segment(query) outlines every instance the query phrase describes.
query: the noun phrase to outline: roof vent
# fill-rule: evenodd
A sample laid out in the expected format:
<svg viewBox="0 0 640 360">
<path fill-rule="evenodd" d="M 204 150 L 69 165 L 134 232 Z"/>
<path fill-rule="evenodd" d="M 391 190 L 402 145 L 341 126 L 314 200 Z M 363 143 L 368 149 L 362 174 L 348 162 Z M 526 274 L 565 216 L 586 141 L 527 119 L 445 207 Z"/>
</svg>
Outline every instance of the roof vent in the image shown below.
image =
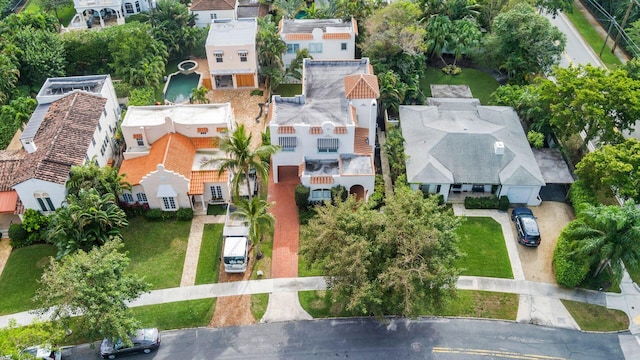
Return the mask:
<svg viewBox="0 0 640 360">
<path fill-rule="evenodd" d="M 505 151 L 505 147 L 503 142 L 501 141 L 496 141 L 494 144 L 494 151 L 496 155 L 503 155 Z"/>
</svg>

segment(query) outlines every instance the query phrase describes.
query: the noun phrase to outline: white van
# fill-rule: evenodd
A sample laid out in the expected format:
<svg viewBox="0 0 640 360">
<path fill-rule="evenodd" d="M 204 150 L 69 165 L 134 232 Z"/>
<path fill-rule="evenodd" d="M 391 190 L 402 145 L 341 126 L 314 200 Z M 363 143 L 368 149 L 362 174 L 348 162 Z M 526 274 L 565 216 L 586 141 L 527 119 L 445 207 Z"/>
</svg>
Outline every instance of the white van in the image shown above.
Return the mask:
<svg viewBox="0 0 640 360">
<path fill-rule="evenodd" d="M 223 260 L 225 272 L 230 273 L 243 273 L 247 268 L 249 258 L 248 256 L 249 240 L 245 237 L 225 237 L 224 241 L 223 256 Z"/>
</svg>

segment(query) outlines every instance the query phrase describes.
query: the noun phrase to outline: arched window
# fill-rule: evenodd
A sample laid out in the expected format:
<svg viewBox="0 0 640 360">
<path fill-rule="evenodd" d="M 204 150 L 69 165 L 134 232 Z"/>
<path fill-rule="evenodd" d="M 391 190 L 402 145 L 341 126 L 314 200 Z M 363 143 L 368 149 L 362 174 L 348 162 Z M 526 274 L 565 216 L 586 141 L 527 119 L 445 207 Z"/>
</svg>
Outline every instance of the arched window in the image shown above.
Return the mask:
<svg viewBox="0 0 640 360">
<path fill-rule="evenodd" d="M 55 207 L 48 193 L 36 192 L 34 196 L 38 203 L 42 211 L 45 212 L 55 211 Z"/>
</svg>

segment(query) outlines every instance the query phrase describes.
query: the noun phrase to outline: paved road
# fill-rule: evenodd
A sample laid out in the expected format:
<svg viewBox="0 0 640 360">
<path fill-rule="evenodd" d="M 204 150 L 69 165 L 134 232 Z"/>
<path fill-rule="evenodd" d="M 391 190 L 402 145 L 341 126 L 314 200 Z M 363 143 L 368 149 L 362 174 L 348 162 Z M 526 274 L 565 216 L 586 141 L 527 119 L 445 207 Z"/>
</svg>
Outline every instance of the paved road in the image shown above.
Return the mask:
<svg viewBox="0 0 640 360">
<path fill-rule="evenodd" d="M 134 360 L 195 359 L 325 359 L 329 358 L 356 359 L 529 359 L 544 360 L 559 359 L 623 359 L 617 334 L 593 334 L 572 330 L 498 321 L 462 319 L 421 319 L 417 320 L 393 319 L 384 325 L 372 319 L 357 319 L 302 321 L 219 328 L 200 328 L 163 332 L 161 349 L 149 355 L 140 354 L 126 358 Z M 90 349 L 87 344 L 73 349 L 72 359 L 98 359 L 97 349 Z"/>
<path fill-rule="evenodd" d="M 562 67 L 567 67 L 570 65 L 583 65 L 590 64 L 597 67 L 601 67 L 603 66 L 598 56 L 583 39 L 572 24 L 562 12 L 555 19 L 549 15 L 545 15 L 550 21 L 554 25 L 567 36 L 567 44 L 559 65 Z"/>
</svg>

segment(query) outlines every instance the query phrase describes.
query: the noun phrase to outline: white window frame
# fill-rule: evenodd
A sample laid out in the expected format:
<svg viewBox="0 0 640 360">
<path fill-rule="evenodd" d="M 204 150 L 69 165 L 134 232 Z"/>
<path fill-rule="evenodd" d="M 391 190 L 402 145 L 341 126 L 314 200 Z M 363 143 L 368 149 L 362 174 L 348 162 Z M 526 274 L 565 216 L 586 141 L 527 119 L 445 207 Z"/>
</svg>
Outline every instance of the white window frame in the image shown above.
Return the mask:
<svg viewBox="0 0 640 360">
<path fill-rule="evenodd" d="M 218 200 L 223 199 L 222 188 L 220 185 L 212 185 L 209 187 L 210 189 L 211 196 L 213 200 Z"/>
<path fill-rule="evenodd" d="M 223 59 L 224 53 L 221 51 L 217 51 L 213 53 L 214 58 L 215 56 L 216 62 L 217 63 L 223 63 Z"/>
<path fill-rule="evenodd" d="M 311 196 L 312 200 L 316 201 L 320 200 L 331 199 L 331 190 L 329 189 L 316 189 L 311 191 Z"/>
<path fill-rule="evenodd" d="M 325 153 L 334 153 L 338 152 L 339 146 L 339 140 L 336 138 L 319 138 L 317 142 L 317 148 L 318 152 Z M 324 143 L 331 143 L 329 144 L 322 144 Z M 334 148 L 333 143 L 335 143 L 335 147 Z"/>
<path fill-rule="evenodd" d="M 287 44 L 287 54 L 296 54 L 300 47 L 300 44 L 296 43 L 292 43 L 294 44 Z"/>
<path fill-rule="evenodd" d="M 308 45 L 308 49 L 310 54 L 319 54 L 323 53 L 323 44 L 321 43 L 309 43 Z"/>
<path fill-rule="evenodd" d="M 122 195 L 123 201 L 126 203 L 130 203 L 128 204 L 134 203 L 134 199 L 132 194 L 128 192 L 124 192 Z"/>
<path fill-rule="evenodd" d="M 246 50 L 241 50 L 237 52 L 241 62 L 247 62 L 248 56 L 248 51 Z"/>
<path fill-rule="evenodd" d="M 297 137 L 293 136 L 282 136 L 278 138 L 278 143 L 281 148 L 282 152 L 291 152 L 296 150 L 297 144 Z"/>
<path fill-rule="evenodd" d="M 42 211 L 46 213 L 55 211 L 55 207 L 49 195 L 50 194 L 37 192 L 34 195 L 34 197 L 37 201 Z"/>
<path fill-rule="evenodd" d="M 163 210 L 168 211 L 177 210 L 177 206 L 176 202 L 175 197 L 162 197 L 162 206 Z"/>
<path fill-rule="evenodd" d="M 141 203 L 148 203 L 148 200 L 146 194 L 141 192 L 136 194 L 137 201 Z"/>
</svg>

